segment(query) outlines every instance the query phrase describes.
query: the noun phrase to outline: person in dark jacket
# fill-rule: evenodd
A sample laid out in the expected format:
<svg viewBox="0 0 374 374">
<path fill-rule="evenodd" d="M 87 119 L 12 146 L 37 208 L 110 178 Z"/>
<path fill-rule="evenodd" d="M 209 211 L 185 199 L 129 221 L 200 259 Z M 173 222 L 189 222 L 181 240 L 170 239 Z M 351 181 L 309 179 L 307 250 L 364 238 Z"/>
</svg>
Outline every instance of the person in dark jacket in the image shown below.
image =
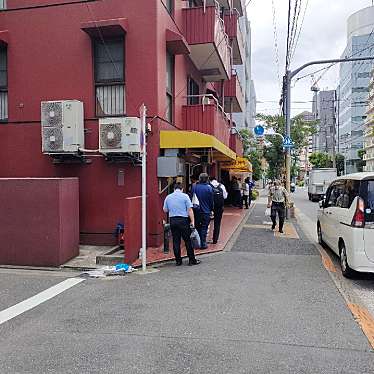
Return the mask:
<svg viewBox="0 0 374 374">
<path fill-rule="evenodd" d="M 208 225 L 209 227 L 211 213 L 214 209 L 213 191 L 211 186 L 208 184 L 209 178 L 208 174 L 202 173 L 199 177 L 199 181 L 192 189 L 192 193 L 195 194 L 198 199 L 199 203 L 199 208 L 195 209 L 196 215 L 195 220 L 196 228 L 199 234 L 201 242 L 201 249 L 207 249 L 207 239 Z"/>
</svg>

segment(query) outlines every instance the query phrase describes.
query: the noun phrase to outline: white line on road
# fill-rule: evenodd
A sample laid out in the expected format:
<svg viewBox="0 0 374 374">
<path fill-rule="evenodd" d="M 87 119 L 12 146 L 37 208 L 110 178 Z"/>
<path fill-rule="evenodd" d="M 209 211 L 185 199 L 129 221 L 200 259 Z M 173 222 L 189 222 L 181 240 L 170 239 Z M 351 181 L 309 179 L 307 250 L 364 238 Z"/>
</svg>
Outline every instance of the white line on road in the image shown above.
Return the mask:
<svg viewBox="0 0 374 374">
<path fill-rule="evenodd" d="M 27 311 L 32 309 L 41 304 L 49 300 L 85 280 L 84 279 L 76 278 L 70 278 L 66 280 L 41 292 L 36 295 L 2 311 L 0 311 L 0 325 L 6 322 Z"/>
</svg>

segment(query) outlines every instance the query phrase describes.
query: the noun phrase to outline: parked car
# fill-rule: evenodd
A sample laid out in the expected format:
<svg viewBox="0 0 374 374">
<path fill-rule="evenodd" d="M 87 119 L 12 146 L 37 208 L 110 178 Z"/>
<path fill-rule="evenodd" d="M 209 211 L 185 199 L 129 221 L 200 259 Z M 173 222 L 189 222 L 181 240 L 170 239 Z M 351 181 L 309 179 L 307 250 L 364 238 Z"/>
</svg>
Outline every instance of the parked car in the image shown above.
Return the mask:
<svg viewBox="0 0 374 374">
<path fill-rule="evenodd" d="M 353 277 L 356 272 L 369 272 L 374 273 L 374 172 L 366 172 L 352 174 L 337 178 L 328 188 L 325 199 L 320 202 L 320 210 L 318 214 L 317 228 L 318 240 L 321 245 L 326 244 L 340 257 L 340 261 L 342 272 L 345 277 Z"/>
<path fill-rule="evenodd" d="M 320 201 L 326 193 L 327 189 L 330 184 L 337 176 L 337 170 L 334 168 L 315 168 L 310 171 L 309 175 L 308 192 L 309 200 L 314 201 Z"/>
</svg>

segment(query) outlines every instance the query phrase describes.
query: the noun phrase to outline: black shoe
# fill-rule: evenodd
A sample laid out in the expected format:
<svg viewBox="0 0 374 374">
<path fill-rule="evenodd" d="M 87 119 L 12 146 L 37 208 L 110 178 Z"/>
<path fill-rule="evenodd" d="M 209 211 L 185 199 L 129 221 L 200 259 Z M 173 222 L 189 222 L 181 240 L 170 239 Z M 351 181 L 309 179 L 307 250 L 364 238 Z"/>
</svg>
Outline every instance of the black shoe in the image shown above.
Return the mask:
<svg viewBox="0 0 374 374">
<path fill-rule="evenodd" d="M 279 230 L 279 233 L 283 234 L 285 232 L 283 230 Z"/>
<path fill-rule="evenodd" d="M 178 261 L 176 261 L 176 266 L 181 266 L 182 264 L 182 260 Z"/>
<path fill-rule="evenodd" d="M 206 244 L 205 246 L 201 246 L 200 249 L 200 250 L 204 250 L 208 248 L 208 247 Z"/>
<path fill-rule="evenodd" d="M 272 226 L 272 230 L 274 230 L 276 226 L 276 225 L 273 224 Z"/>
<path fill-rule="evenodd" d="M 213 241 L 212 244 L 217 244 L 218 241 Z"/>
<path fill-rule="evenodd" d="M 199 265 L 201 262 L 201 260 L 196 259 L 193 261 L 189 261 L 189 265 L 188 263 L 189 266 Z"/>
</svg>

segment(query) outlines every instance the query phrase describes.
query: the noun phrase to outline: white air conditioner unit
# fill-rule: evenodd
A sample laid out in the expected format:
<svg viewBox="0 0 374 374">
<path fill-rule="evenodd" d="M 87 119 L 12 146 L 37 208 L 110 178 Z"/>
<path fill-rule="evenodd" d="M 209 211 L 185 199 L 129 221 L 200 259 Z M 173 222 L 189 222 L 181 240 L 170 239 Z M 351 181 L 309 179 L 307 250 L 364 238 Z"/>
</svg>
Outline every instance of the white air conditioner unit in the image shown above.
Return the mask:
<svg viewBox="0 0 374 374">
<path fill-rule="evenodd" d="M 141 122 L 139 118 L 135 117 L 114 117 L 112 118 L 103 118 L 99 120 L 99 129 L 100 133 L 99 140 L 99 149 L 102 154 L 116 153 L 141 153 Z"/>
<path fill-rule="evenodd" d="M 42 152 L 48 154 L 78 153 L 79 148 L 84 148 L 84 122 L 83 103 L 76 100 L 62 100 L 60 101 L 49 101 L 41 102 L 41 124 L 42 146 Z"/>
</svg>

